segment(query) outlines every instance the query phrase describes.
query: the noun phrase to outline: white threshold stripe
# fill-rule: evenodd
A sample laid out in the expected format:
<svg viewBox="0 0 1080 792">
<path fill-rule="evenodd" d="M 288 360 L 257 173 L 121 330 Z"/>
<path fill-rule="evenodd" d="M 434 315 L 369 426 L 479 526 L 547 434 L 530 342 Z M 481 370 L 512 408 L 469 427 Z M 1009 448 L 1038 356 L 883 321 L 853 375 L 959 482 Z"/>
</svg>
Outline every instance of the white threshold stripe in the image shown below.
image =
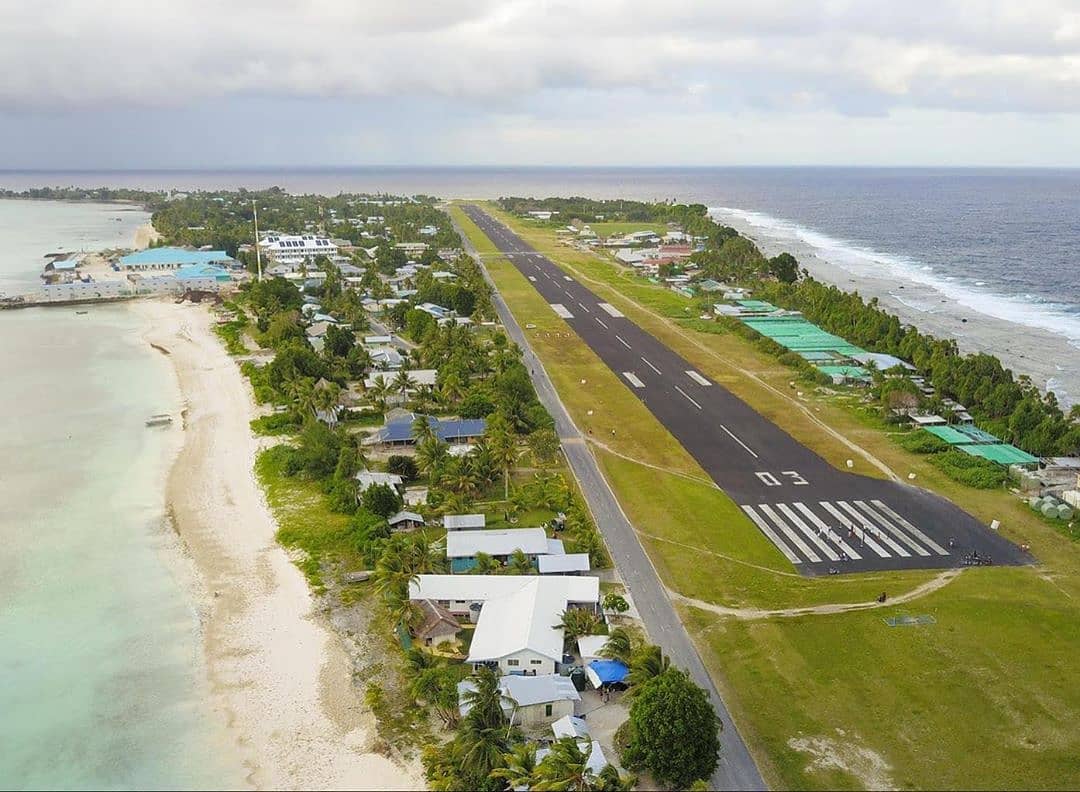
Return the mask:
<svg viewBox="0 0 1080 792">
<path fill-rule="evenodd" d="M 632 349 L 632 347 L 623 339 L 618 335 L 615 335 L 616 339 L 624 346 L 628 349 Z"/>
<path fill-rule="evenodd" d="M 817 555 L 811 547 L 805 543 L 769 505 L 759 505 L 760 510 L 771 519 L 774 524 L 782 531 L 787 538 L 799 548 L 809 561 L 816 563 L 820 562 L 821 558 Z"/>
<path fill-rule="evenodd" d="M 645 386 L 643 382 L 634 374 L 631 372 L 623 372 L 623 376 L 636 388 L 644 388 Z"/>
<path fill-rule="evenodd" d="M 852 548 L 840 535 L 824 522 L 811 510 L 803 502 L 796 502 L 792 505 L 805 515 L 810 522 L 820 530 L 847 554 L 847 556 L 853 560 L 861 560 L 861 555 Z"/>
<path fill-rule="evenodd" d="M 874 538 L 886 545 L 896 553 L 901 556 L 906 557 L 910 557 L 911 553 L 905 548 L 900 545 L 884 532 L 882 531 L 851 505 L 845 501 L 836 501 L 837 505 L 842 509 L 855 518 L 856 521 L 861 523 L 865 533 L 872 534 Z"/>
<path fill-rule="evenodd" d="M 913 550 L 920 556 L 929 556 L 930 552 L 919 545 L 916 541 L 871 508 L 864 501 L 853 501 L 853 505 L 869 516 L 874 521 L 882 526 L 890 533 Z"/>
<path fill-rule="evenodd" d="M 829 502 L 821 501 L 820 505 L 834 517 L 846 529 L 858 532 L 860 529 L 845 515 L 839 511 Z M 863 530 L 859 536 L 863 543 L 875 551 L 880 557 L 885 558 L 889 557 L 890 553 L 876 542 Z"/>
<path fill-rule="evenodd" d="M 839 555 L 786 504 L 776 504 L 778 510 L 782 513 L 832 561 L 839 561 Z"/>
<path fill-rule="evenodd" d="M 622 318 L 625 316 L 616 308 L 608 303 L 599 303 L 599 307 L 606 312 L 611 316 L 617 318 Z"/>
<path fill-rule="evenodd" d="M 563 278 L 565 281 L 572 282 L 572 278 L 570 276 L 564 275 L 563 274 Z"/>
<path fill-rule="evenodd" d="M 535 276 L 530 275 L 528 278 L 531 282 L 537 282 L 537 280 Z"/>
<path fill-rule="evenodd" d="M 551 306 L 555 313 L 559 316 L 565 319 L 571 319 L 573 316 L 570 311 L 561 304 L 557 303 L 553 303 Z"/>
<path fill-rule="evenodd" d="M 649 361 L 646 358 L 642 357 L 640 359 L 651 369 L 658 375 L 662 375 L 661 371 Z"/>
<path fill-rule="evenodd" d="M 608 329 L 608 326 L 598 317 L 594 317 L 596 322 L 601 325 L 604 329 Z"/>
<path fill-rule="evenodd" d="M 784 544 L 768 524 L 755 511 L 750 505 L 742 505 L 741 507 L 744 511 L 763 533 L 782 553 L 791 563 L 796 564 L 802 563 L 801 559 Z"/>
<path fill-rule="evenodd" d="M 872 500 L 871 503 L 929 546 L 936 553 L 940 555 L 949 555 L 948 551 L 944 549 L 915 526 L 893 510 L 886 504 L 879 500 Z"/>
<path fill-rule="evenodd" d="M 687 370 L 685 373 L 692 379 L 700 385 L 707 387 L 712 385 L 712 383 L 695 370 Z"/>
<path fill-rule="evenodd" d="M 758 456 L 752 449 L 726 427 L 722 424 L 720 424 L 720 428 L 741 446 L 745 450 L 756 459 Z"/>
<path fill-rule="evenodd" d="M 675 389 L 698 409 L 700 410 L 703 408 L 698 403 L 681 389 L 677 386 L 675 386 Z"/>
</svg>

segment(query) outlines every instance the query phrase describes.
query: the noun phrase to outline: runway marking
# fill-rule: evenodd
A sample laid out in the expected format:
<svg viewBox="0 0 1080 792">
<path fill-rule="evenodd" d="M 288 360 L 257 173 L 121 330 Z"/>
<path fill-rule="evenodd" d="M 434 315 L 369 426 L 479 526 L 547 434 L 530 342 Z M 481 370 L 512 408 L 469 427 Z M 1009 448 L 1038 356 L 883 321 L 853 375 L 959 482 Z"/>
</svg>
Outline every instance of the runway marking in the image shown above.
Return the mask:
<svg viewBox="0 0 1080 792">
<path fill-rule="evenodd" d="M 590 313 L 589 309 L 582 303 L 578 300 L 578 305 L 581 307 L 584 312 L 589 313 Z"/>
<path fill-rule="evenodd" d="M 846 553 L 848 557 L 854 560 L 860 560 L 862 556 L 851 547 L 830 527 L 825 523 L 811 510 L 803 502 L 796 502 L 792 505 L 805 515 L 810 522 L 821 531 Z"/>
<path fill-rule="evenodd" d="M 698 409 L 700 410 L 703 408 L 698 403 L 681 389 L 677 386 L 675 386 L 675 389 Z"/>
<path fill-rule="evenodd" d="M 659 375 L 663 373 L 644 357 L 641 357 L 641 360 L 652 370 Z"/>
<path fill-rule="evenodd" d="M 762 532 L 782 553 L 792 564 L 802 564 L 802 560 L 784 544 L 768 524 L 755 511 L 750 505 L 742 505 L 741 507 L 750 518 L 759 528 Z"/>
<path fill-rule="evenodd" d="M 940 555 L 949 555 L 949 552 L 943 548 L 883 502 L 879 500 L 872 500 L 871 503 L 929 546 L 936 553 Z"/>
<path fill-rule="evenodd" d="M 787 524 L 769 505 L 758 505 L 762 512 L 767 515 L 780 530 L 801 550 L 808 560 L 814 563 L 819 563 L 821 559 Z"/>
<path fill-rule="evenodd" d="M 565 319 L 569 319 L 574 318 L 570 311 L 566 309 L 564 305 L 557 303 L 555 303 L 550 305 L 555 313 L 559 316 Z"/>
<path fill-rule="evenodd" d="M 687 370 L 685 373 L 692 379 L 700 385 L 707 387 L 713 384 L 695 370 Z"/>
<path fill-rule="evenodd" d="M 599 307 L 609 314 L 611 316 L 615 318 L 624 318 L 624 314 L 623 314 L 615 307 L 608 303 L 599 303 Z"/>
<path fill-rule="evenodd" d="M 863 515 L 850 504 L 845 501 L 837 501 L 837 506 L 850 514 L 858 521 L 862 523 L 863 530 L 877 540 L 888 546 L 892 551 L 903 557 L 910 557 L 911 553 L 906 549 L 898 544 L 890 537 L 871 522 L 868 518 Z"/>
<path fill-rule="evenodd" d="M 563 274 L 563 278 L 565 281 L 572 282 L 572 278 L 570 276 L 564 275 Z"/>
<path fill-rule="evenodd" d="M 623 376 L 636 388 L 643 388 L 646 386 L 644 384 L 637 376 L 630 372 L 623 372 Z"/>
<path fill-rule="evenodd" d="M 535 276 L 531 276 L 532 275 L 528 276 L 528 278 L 530 281 L 535 283 L 537 280 Z"/>
<path fill-rule="evenodd" d="M 845 529 L 856 531 L 861 530 L 854 523 L 838 510 L 830 503 L 824 501 L 819 504 L 834 517 Z M 859 537 L 862 541 L 881 557 L 885 558 L 889 557 L 890 553 L 879 545 L 864 529 Z"/>
<path fill-rule="evenodd" d="M 756 459 L 758 456 L 753 450 L 734 434 L 725 426 L 721 424 L 720 428 Z"/>
<path fill-rule="evenodd" d="M 594 317 L 597 323 L 601 325 L 604 329 L 608 329 L 608 326 L 601 320 L 597 317 Z"/>
<path fill-rule="evenodd" d="M 921 556 L 929 556 L 930 552 L 919 545 L 916 541 L 883 517 L 871 507 L 862 501 L 853 501 L 854 505 L 872 518 L 914 551 Z"/>
<path fill-rule="evenodd" d="M 623 339 L 618 335 L 615 335 L 616 339 L 624 346 L 628 349 L 632 349 L 632 347 Z"/>
<path fill-rule="evenodd" d="M 832 561 L 839 561 L 840 557 L 837 553 L 792 510 L 787 504 L 777 504 L 777 509 L 781 512 L 806 536 Z"/>
</svg>

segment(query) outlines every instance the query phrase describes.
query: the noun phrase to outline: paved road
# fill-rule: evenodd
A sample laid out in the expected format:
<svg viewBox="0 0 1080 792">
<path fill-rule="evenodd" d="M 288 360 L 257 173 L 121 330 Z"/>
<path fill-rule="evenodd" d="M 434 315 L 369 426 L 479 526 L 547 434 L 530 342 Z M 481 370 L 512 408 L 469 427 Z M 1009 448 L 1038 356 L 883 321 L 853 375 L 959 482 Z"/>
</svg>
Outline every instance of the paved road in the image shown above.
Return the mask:
<svg viewBox="0 0 1080 792">
<path fill-rule="evenodd" d="M 523 357 L 541 402 L 553 417 L 563 450 L 616 565 L 652 640 L 662 647 L 675 665 L 687 669 L 696 682 L 708 692 L 724 727 L 721 733 L 721 761 L 710 783 L 713 789 L 762 790 L 767 789 L 758 769 L 714 684 L 670 601 L 658 576 L 578 429 L 569 416 L 546 372 L 498 291 L 494 289 L 493 298 L 498 314 L 510 337 L 523 351 Z M 464 233 L 465 246 L 471 248 Z"/>
<path fill-rule="evenodd" d="M 895 482 L 879 480 L 838 470 L 619 312 L 479 208 L 470 205 L 465 211 L 578 335 L 670 431 L 723 490 L 732 497 L 756 526 L 803 575 L 915 568 L 958 567 L 972 550 L 1000 564 L 1028 564 L 1029 556 L 947 500 L 919 488 Z"/>
</svg>

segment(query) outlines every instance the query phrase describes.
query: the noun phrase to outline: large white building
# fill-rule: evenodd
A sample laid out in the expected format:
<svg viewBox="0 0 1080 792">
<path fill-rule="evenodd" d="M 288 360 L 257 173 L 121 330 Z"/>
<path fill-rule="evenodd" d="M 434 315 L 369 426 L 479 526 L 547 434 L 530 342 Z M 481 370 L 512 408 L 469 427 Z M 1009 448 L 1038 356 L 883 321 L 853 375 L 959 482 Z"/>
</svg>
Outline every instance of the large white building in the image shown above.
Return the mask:
<svg viewBox="0 0 1080 792">
<path fill-rule="evenodd" d="M 316 256 L 324 256 L 331 259 L 337 257 L 338 247 L 331 240 L 313 235 L 268 235 L 259 243 L 262 253 L 275 263 L 292 266 L 298 266 L 303 263 L 311 263 Z"/>
<path fill-rule="evenodd" d="M 431 600 L 455 615 L 467 615 L 477 622 L 467 661 L 472 665 L 497 667 L 500 675 L 543 675 L 557 672 L 563 649 L 563 631 L 559 624 L 561 613 L 571 607 L 597 608 L 599 600 L 599 581 L 597 577 L 482 575 L 421 575 L 410 583 L 410 600 Z"/>
</svg>

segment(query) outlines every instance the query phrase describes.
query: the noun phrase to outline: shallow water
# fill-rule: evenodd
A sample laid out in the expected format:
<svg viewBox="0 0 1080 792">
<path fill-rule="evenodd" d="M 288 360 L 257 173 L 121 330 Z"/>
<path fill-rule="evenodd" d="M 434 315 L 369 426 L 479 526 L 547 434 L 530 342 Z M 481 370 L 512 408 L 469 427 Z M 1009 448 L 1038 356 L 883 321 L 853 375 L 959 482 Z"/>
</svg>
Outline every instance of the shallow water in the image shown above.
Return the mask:
<svg viewBox="0 0 1080 792">
<path fill-rule="evenodd" d="M 0 311 L 0 416 L 0 668 L 0 777 L 5 787 L 118 788 L 239 786 L 241 772 L 221 750 L 226 744 L 221 718 L 208 706 L 194 579 L 165 514 L 164 481 L 178 441 L 178 429 L 146 429 L 145 417 L 158 412 L 179 413 L 178 394 L 169 362 L 141 339 L 141 321 L 126 306 L 100 306 L 79 315 L 69 308 Z M 74 248 L 112 242 L 115 208 L 40 203 L 11 223 L 8 202 L 0 202 L 0 279 L 19 284 L 40 270 L 38 240 L 45 238 Z M 146 220 L 144 213 L 134 213 L 127 232 Z M 12 254 L 33 249 L 32 259 Z"/>
</svg>

